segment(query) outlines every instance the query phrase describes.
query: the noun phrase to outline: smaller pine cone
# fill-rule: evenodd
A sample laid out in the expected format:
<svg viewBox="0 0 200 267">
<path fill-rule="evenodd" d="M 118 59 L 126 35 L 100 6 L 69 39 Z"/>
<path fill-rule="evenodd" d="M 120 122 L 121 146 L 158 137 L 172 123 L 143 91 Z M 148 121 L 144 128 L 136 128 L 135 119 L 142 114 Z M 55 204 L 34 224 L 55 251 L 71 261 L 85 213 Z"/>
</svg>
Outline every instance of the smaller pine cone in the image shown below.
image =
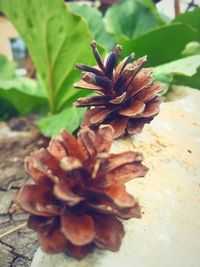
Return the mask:
<svg viewBox="0 0 200 267">
<path fill-rule="evenodd" d="M 163 99 L 160 95 L 164 88 L 164 84 L 155 81 L 151 76 L 153 69 L 151 68 L 143 68 L 144 63 L 147 61 L 146 56 L 140 58 L 133 63 L 134 53 L 128 56 L 115 67 L 118 58 L 121 53 L 122 48 L 118 45 L 106 56 L 103 63 L 101 59 L 96 46 L 96 42 L 92 42 L 91 46 L 98 65 L 94 67 L 89 67 L 82 64 L 77 64 L 77 68 L 84 71 L 82 74 L 82 80 L 73 85 L 77 88 L 86 88 L 99 94 L 99 96 L 95 96 L 80 98 L 76 101 L 75 105 L 78 107 L 90 107 L 91 109 L 86 112 L 82 126 L 87 126 L 94 130 L 101 124 L 109 124 L 115 129 L 115 139 L 127 133 L 130 134 L 136 134 L 141 132 L 145 124 L 150 122 L 159 112 L 159 106 Z"/>
<path fill-rule="evenodd" d="M 25 169 L 31 176 L 35 183 L 26 185 L 21 188 L 16 198 L 16 203 L 31 214 L 28 221 L 28 227 L 38 232 L 40 245 L 43 250 L 49 253 L 53 253 L 66 252 L 79 260 L 92 251 L 95 246 L 101 249 L 107 249 L 111 251 L 116 251 L 120 248 L 121 241 L 124 235 L 124 230 L 120 219 L 128 219 L 134 217 L 140 217 L 140 208 L 133 196 L 126 192 L 125 182 L 137 177 L 143 177 L 146 173 L 148 169 L 141 164 L 142 156 L 140 153 L 130 151 L 117 154 L 108 154 L 113 140 L 114 129 L 108 125 L 102 125 L 96 134 L 87 127 L 83 128 L 78 135 L 78 140 L 65 131 L 61 132 L 60 139 L 52 139 L 46 149 L 43 148 L 33 153 L 25 159 Z"/>
</svg>

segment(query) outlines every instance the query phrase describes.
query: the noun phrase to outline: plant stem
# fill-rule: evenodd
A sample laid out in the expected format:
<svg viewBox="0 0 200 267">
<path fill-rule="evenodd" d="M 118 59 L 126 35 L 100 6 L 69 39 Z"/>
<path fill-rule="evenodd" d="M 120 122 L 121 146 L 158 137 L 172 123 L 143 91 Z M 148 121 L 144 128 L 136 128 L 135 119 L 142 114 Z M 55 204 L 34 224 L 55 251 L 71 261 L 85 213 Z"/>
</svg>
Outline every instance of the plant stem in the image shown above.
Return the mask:
<svg viewBox="0 0 200 267">
<path fill-rule="evenodd" d="M 0 235 L 0 239 L 18 230 L 22 229 L 26 227 L 27 223 L 25 223 L 27 222 L 23 223 L 19 225 L 18 225 L 15 227 L 11 229 L 10 229 L 2 234 Z"/>
<path fill-rule="evenodd" d="M 56 113 L 55 100 L 54 90 L 53 89 L 51 77 L 50 77 L 49 77 L 48 81 L 48 97 L 50 112 L 51 114 L 55 114 Z M 49 71 L 49 75 L 50 76 L 50 73 Z"/>
<path fill-rule="evenodd" d="M 180 1 L 179 0 L 175 0 L 174 4 L 175 8 L 175 16 L 177 16 L 181 13 L 180 10 Z"/>
</svg>

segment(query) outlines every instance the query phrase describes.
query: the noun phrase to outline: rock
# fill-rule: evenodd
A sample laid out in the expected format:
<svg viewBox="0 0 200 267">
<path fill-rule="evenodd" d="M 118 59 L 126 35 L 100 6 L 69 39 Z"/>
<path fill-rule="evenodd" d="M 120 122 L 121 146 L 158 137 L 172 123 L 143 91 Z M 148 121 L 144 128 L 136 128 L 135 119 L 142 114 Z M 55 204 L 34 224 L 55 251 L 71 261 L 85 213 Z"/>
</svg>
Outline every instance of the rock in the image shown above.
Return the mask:
<svg viewBox="0 0 200 267">
<path fill-rule="evenodd" d="M 11 265 L 14 260 L 16 256 L 12 254 L 12 248 L 5 245 L 1 243 L 0 244 L 0 254 L 1 264 L 0 266 L 2 267 L 4 267 L 13 266 Z"/>
<path fill-rule="evenodd" d="M 45 266 L 52 267 L 108 267 L 112 266 L 119 267 L 180 267 L 184 266 L 191 267 L 199 267 L 200 263 L 200 170 L 200 166 L 199 162 L 200 154 L 200 113 L 199 109 L 200 97 L 200 92 L 196 90 L 186 89 L 182 89 L 188 95 L 183 98 L 173 102 L 164 103 L 159 114 L 150 125 L 146 126 L 142 134 L 135 137 L 122 139 L 115 142 L 113 146 L 113 152 L 132 150 L 138 150 L 144 154 L 145 162 L 150 169 L 146 178 L 136 179 L 127 184 L 127 190 L 132 193 L 138 198 L 143 210 L 143 215 L 142 219 L 132 219 L 124 222 L 126 233 L 121 248 L 118 252 L 114 253 L 98 250 L 79 262 L 64 255 L 65 254 L 49 255 L 44 253 L 39 249 L 35 255 L 31 267 L 41 267 Z"/>
</svg>

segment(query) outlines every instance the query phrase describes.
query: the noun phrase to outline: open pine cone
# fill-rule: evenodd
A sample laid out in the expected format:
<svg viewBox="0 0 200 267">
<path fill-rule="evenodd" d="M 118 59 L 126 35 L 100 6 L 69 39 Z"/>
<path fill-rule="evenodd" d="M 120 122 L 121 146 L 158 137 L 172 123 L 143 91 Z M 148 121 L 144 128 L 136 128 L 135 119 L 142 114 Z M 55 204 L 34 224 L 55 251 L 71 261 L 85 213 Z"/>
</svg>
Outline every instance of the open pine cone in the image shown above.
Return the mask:
<svg viewBox="0 0 200 267">
<path fill-rule="evenodd" d="M 121 52 L 121 46 L 117 45 L 106 57 L 103 64 L 94 41 L 91 45 L 98 65 L 94 67 L 89 67 L 82 64 L 77 64 L 77 68 L 84 71 L 82 74 L 82 80 L 74 84 L 75 87 L 80 88 L 86 88 L 94 91 L 100 96 L 93 96 L 78 99 L 75 104 L 78 107 L 94 107 L 87 111 L 82 126 L 87 126 L 94 130 L 100 124 L 111 124 L 115 131 L 115 139 L 127 133 L 130 134 L 136 134 L 141 132 L 145 123 L 149 123 L 159 111 L 159 106 L 162 101 L 162 97 L 158 95 L 164 89 L 164 85 L 159 82 L 155 82 L 151 76 L 152 68 L 142 68 L 146 60 L 146 56 L 139 59 L 132 63 L 134 56 L 133 54 L 125 58 L 115 67 L 118 58 Z"/>
<path fill-rule="evenodd" d="M 47 149 L 41 149 L 33 153 L 25 159 L 25 166 L 26 170 L 32 177 L 35 183 L 26 185 L 20 190 L 16 198 L 16 202 L 25 210 L 31 213 L 28 222 L 28 227 L 35 230 L 38 234 L 41 248 L 48 253 L 53 253 L 66 252 L 79 260 L 92 250 L 95 246 L 101 249 L 107 249 L 111 251 L 118 251 L 124 234 L 123 226 L 119 218 L 126 219 L 134 217 L 140 217 L 140 209 L 136 200 L 126 190 L 124 183 L 134 178 L 144 176 L 148 170 L 145 166 L 141 164 L 142 156 L 140 153 L 130 151 L 117 154 L 109 154 L 114 132 L 112 127 L 108 125 L 102 125 L 96 135 L 87 127 L 83 128 L 79 133 L 77 140 L 66 131 L 62 132 L 59 140 L 55 139 L 51 140 Z"/>
</svg>

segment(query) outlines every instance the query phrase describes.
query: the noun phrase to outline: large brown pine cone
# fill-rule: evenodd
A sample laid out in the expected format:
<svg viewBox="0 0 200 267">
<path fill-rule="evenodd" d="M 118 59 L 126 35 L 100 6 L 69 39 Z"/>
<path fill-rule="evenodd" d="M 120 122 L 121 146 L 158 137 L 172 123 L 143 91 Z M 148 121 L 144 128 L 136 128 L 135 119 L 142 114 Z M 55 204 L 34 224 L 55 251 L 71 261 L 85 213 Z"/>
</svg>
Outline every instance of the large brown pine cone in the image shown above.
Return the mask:
<svg viewBox="0 0 200 267">
<path fill-rule="evenodd" d="M 141 164 L 142 156 L 140 153 L 130 151 L 117 154 L 109 154 L 114 132 L 112 127 L 108 125 L 102 125 L 96 135 L 87 127 L 83 128 L 79 133 L 77 141 L 72 135 L 65 131 L 61 133 L 60 139 L 52 139 L 47 149 L 41 149 L 33 153 L 25 159 L 25 166 L 26 170 L 32 177 L 35 183 L 24 186 L 19 192 L 16 201 L 23 209 L 31 213 L 28 223 L 28 227 L 34 229 L 39 235 L 40 246 L 45 252 L 53 253 L 66 252 L 77 259 L 81 259 L 95 247 L 116 251 L 119 249 L 124 233 L 123 226 L 119 218 L 126 219 L 134 217 L 140 217 L 140 209 L 136 200 L 126 190 L 124 183 L 134 178 L 144 176 L 148 170 L 145 166 Z"/>
<path fill-rule="evenodd" d="M 108 53 L 103 63 L 100 57 L 95 42 L 91 44 L 98 66 L 93 67 L 89 67 L 82 64 L 77 64 L 77 68 L 86 71 L 82 73 L 82 80 L 74 84 L 75 87 L 80 88 L 86 88 L 96 92 L 100 96 L 93 96 L 78 99 L 75 104 L 78 107 L 93 107 L 88 111 L 86 112 L 84 121 L 82 126 L 87 126 L 94 130 L 100 124 L 111 124 L 115 131 L 115 139 L 127 133 L 130 134 L 136 134 L 141 132 L 145 123 L 149 123 L 159 111 L 159 106 L 162 101 L 162 97 L 158 95 L 164 90 L 164 85 L 159 82 L 155 82 L 151 76 L 152 68 L 142 68 L 146 60 L 146 56 L 139 59 L 132 63 L 134 56 L 133 54 L 125 58 L 115 67 L 118 58 L 121 52 L 121 46 L 117 45 L 109 55 Z"/>
</svg>

